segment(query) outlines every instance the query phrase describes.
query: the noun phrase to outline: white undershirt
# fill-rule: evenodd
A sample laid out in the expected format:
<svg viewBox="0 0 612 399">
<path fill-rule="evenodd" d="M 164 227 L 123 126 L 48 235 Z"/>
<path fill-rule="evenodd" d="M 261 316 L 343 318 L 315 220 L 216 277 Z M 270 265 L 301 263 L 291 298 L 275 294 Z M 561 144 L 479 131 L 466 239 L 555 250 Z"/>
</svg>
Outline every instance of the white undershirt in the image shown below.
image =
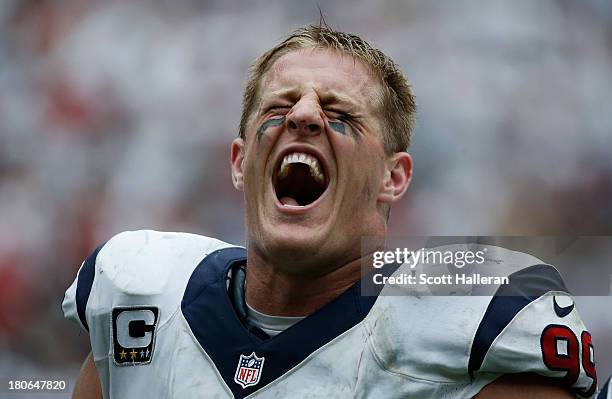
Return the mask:
<svg viewBox="0 0 612 399">
<path fill-rule="evenodd" d="M 275 336 L 305 318 L 306 317 L 289 317 L 268 315 L 260 312 L 254 309 L 246 302 L 248 323 L 262 330 L 270 336 Z"/>
</svg>

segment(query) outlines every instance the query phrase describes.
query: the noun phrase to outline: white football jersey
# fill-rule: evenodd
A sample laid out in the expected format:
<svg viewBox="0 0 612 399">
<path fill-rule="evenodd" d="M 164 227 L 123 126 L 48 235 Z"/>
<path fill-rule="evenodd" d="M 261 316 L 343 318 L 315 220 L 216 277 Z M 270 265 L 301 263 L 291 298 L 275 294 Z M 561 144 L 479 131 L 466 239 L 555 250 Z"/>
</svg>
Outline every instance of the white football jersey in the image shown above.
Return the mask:
<svg viewBox="0 0 612 399">
<path fill-rule="evenodd" d="M 358 282 L 327 305 L 276 336 L 267 338 L 250 330 L 239 318 L 228 292 L 228 277 L 233 267 L 246 264 L 246 249 L 214 239 L 191 234 L 136 231 L 119 234 L 97 249 L 82 265 L 74 282 L 67 290 L 63 304 L 65 316 L 74 320 L 89 332 L 93 355 L 105 398 L 470 398 L 502 374 L 528 372 L 561 379 L 580 397 L 592 397 L 597 389 L 592 341 L 556 269 L 528 255 L 499 248 L 496 261 L 511 264 L 510 284 L 493 291 L 494 295 L 467 296 L 399 295 L 386 285 L 378 296 L 362 296 L 362 282 Z M 534 282 L 528 294 L 521 287 Z M 396 275 L 406 271 L 403 266 L 392 272 Z"/>
</svg>

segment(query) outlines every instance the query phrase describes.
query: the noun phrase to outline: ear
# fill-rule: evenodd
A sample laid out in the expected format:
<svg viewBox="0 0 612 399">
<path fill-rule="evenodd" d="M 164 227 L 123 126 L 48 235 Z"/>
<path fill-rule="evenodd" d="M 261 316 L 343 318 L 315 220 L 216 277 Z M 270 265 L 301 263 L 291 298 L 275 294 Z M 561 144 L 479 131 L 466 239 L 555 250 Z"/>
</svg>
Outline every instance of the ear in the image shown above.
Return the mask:
<svg viewBox="0 0 612 399">
<path fill-rule="evenodd" d="M 412 175 L 412 157 L 406 152 L 398 152 L 388 157 L 385 163 L 385 173 L 381 190 L 378 197 L 378 201 L 384 203 L 392 203 L 398 201 L 403 195 L 407 189 L 411 181 Z"/>
<path fill-rule="evenodd" d="M 232 181 L 234 186 L 237 190 L 242 191 L 243 189 L 243 170 L 244 152 L 245 146 L 243 138 L 237 138 L 232 141 L 231 147 L 231 163 Z"/>
</svg>

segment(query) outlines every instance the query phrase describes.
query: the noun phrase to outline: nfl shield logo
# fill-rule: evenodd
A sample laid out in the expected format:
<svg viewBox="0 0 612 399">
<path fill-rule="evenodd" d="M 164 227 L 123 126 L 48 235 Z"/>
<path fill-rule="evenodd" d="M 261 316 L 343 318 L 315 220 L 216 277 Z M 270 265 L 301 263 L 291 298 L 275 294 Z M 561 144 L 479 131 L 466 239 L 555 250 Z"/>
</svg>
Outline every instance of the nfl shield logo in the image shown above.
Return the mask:
<svg viewBox="0 0 612 399">
<path fill-rule="evenodd" d="M 236 371 L 234 381 L 244 388 L 258 384 L 262 371 L 265 359 L 264 357 L 257 357 L 254 352 L 247 356 L 241 354 Z"/>
</svg>

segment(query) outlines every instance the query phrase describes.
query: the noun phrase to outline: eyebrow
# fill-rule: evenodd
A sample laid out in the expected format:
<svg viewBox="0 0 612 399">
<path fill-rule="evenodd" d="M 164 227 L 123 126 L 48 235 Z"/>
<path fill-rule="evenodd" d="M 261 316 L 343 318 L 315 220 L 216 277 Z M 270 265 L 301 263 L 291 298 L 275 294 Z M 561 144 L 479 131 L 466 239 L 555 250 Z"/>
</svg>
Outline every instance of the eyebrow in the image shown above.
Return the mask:
<svg viewBox="0 0 612 399">
<path fill-rule="evenodd" d="M 339 94 L 332 91 L 326 91 L 328 92 L 319 93 L 319 97 L 321 101 L 321 106 L 336 105 L 345 106 L 350 110 L 354 110 L 360 105 L 354 101 L 353 101 L 351 97 Z"/>
<path fill-rule="evenodd" d="M 359 104 L 353 101 L 351 97 L 340 94 L 330 90 L 317 90 L 316 92 L 319 98 L 322 107 L 333 105 L 338 105 L 346 107 L 349 112 L 356 111 L 359 106 Z M 283 89 L 272 92 L 266 95 L 263 99 L 264 103 L 269 102 L 273 99 L 282 99 L 294 103 L 298 101 L 300 97 L 300 90 L 297 88 L 292 88 L 288 89 Z"/>
</svg>

